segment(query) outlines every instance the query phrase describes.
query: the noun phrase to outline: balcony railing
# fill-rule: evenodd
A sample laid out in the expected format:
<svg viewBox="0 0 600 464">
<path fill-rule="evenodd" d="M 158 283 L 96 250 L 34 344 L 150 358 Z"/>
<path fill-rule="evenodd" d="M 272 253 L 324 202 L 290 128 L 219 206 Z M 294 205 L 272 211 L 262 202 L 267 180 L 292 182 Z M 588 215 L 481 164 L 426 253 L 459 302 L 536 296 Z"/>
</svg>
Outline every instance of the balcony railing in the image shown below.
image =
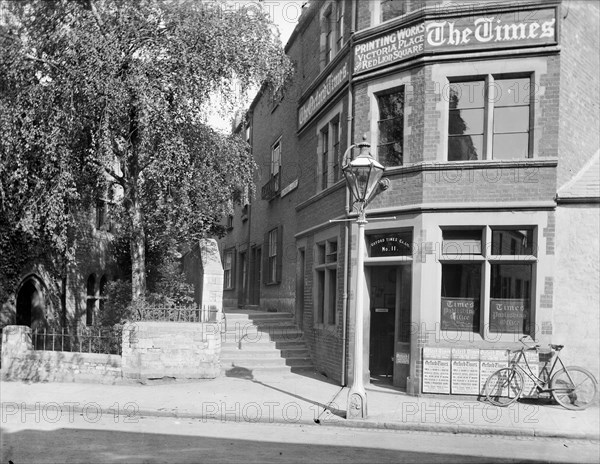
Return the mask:
<svg viewBox="0 0 600 464">
<path fill-rule="evenodd" d="M 280 191 L 280 181 L 281 171 L 271 176 L 269 180 L 262 188 L 261 194 L 261 198 L 264 200 L 270 201 L 278 195 Z"/>
</svg>

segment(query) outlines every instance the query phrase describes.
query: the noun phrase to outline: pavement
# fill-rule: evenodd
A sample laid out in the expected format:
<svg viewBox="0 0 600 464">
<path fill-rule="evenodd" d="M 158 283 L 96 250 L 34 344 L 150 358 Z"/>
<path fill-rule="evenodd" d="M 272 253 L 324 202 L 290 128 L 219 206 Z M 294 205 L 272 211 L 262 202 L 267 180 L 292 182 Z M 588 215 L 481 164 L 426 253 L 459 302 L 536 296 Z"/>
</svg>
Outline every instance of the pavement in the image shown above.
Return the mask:
<svg viewBox="0 0 600 464">
<path fill-rule="evenodd" d="M 345 420 L 348 391 L 320 374 L 309 372 L 278 374 L 257 374 L 247 371 L 209 380 L 180 381 L 164 379 L 106 385 L 83 383 L 54 383 L 0 382 L 2 413 L 2 423 L 6 423 L 8 415 L 20 414 L 23 421 L 58 421 L 62 414 L 83 416 L 86 421 L 94 422 L 107 415 L 129 422 L 135 422 L 146 416 L 159 416 L 197 419 L 203 421 L 220 421 L 310 424 L 315 427 L 323 425 L 344 427 L 407 430 L 494 435 L 550 437 L 593 440 L 600 440 L 600 417 L 598 403 L 583 411 L 570 411 L 544 400 L 523 401 L 505 408 L 499 408 L 473 397 L 435 396 L 428 395 L 417 397 L 406 395 L 390 385 L 367 386 L 367 400 L 368 418 L 363 420 Z"/>
</svg>

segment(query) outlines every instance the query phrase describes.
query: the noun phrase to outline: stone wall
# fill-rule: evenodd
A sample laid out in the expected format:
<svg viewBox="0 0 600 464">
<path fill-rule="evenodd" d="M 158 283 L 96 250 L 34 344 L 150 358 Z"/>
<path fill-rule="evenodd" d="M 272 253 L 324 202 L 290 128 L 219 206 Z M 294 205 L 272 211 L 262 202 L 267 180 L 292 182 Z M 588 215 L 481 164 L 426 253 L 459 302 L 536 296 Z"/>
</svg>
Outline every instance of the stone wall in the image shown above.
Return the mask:
<svg viewBox="0 0 600 464">
<path fill-rule="evenodd" d="M 105 354 L 70 352 L 34 350 L 31 338 L 31 328 L 24 326 L 16 326 L 12 325 L 4 328 L 2 332 L 2 379 L 7 380 L 16 380 L 64 382 L 89 382 L 113 384 L 121 380 L 121 356 Z"/>
<path fill-rule="evenodd" d="M 132 379 L 172 377 L 179 378 L 216 378 L 220 372 L 219 358 L 221 349 L 220 332 L 220 325 L 216 323 L 152 322 L 141 321 L 126 326 L 123 331 L 122 360 L 123 377 Z"/>
</svg>

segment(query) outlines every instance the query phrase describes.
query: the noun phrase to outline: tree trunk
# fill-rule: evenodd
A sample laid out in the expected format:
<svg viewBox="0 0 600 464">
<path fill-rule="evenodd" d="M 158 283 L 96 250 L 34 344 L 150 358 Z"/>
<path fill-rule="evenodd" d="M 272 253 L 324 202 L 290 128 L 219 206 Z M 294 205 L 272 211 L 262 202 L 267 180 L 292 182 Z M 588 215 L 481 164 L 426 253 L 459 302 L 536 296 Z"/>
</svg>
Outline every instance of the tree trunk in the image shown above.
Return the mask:
<svg viewBox="0 0 600 464">
<path fill-rule="evenodd" d="M 145 232 L 143 222 L 143 217 L 140 204 L 137 198 L 133 198 L 130 205 L 130 212 L 132 231 L 130 242 L 132 266 L 132 300 L 137 300 L 144 297 L 146 290 L 145 250 Z"/>
</svg>

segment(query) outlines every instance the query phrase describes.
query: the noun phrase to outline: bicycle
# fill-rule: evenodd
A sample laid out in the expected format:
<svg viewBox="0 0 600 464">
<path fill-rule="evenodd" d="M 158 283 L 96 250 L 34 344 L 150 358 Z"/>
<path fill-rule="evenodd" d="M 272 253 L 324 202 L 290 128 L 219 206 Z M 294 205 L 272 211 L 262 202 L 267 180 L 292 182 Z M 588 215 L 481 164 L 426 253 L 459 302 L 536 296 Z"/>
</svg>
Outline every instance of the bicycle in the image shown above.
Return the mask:
<svg viewBox="0 0 600 464">
<path fill-rule="evenodd" d="M 595 401 L 597 390 L 597 382 L 593 375 L 585 369 L 577 366 L 565 366 L 560 357 L 559 352 L 563 349 L 564 345 L 549 344 L 554 360 L 549 372 L 545 366 L 542 370 L 541 375 L 546 371 L 545 380 L 533 373 L 524 351 L 539 351 L 540 345 L 530 346 L 524 340 L 529 336 L 525 336 L 518 339 L 524 346 L 518 350 L 510 351 L 510 353 L 518 353 L 517 357 L 510 360 L 510 367 L 502 368 L 490 375 L 485 384 L 483 393 L 488 402 L 496 406 L 505 407 L 517 402 L 524 390 L 524 380 L 523 373 L 532 380 L 538 393 L 550 393 L 557 403 L 567 409 L 576 410 L 583 410 Z M 525 362 L 525 367 L 519 363 L 523 358 Z M 554 372 L 559 362 L 561 369 Z"/>
</svg>

